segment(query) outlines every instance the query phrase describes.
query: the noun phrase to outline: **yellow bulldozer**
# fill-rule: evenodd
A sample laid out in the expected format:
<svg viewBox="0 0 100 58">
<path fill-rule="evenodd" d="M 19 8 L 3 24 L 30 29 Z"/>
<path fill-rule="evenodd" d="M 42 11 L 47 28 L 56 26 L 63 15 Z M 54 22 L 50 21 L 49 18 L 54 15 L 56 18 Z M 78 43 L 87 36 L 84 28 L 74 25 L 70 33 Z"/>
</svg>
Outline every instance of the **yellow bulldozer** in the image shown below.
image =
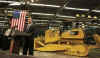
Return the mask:
<svg viewBox="0 0 100 58">
<path fill-rule="evenodd" d="M 65 52 L 63 53 L 68 55 L 83 56 L 87 56 L 88 55 L 88 51 L 92 48 L 96 48 L 98 46 L 94 45 L 88 45 L 84 43 L 84 39 L 86 36 L 84 30 L 81 28 L 75 28 L 71 30 L 67 30 L 63 32 L 60 32 L 59 29 L 55 29 L 57 28 L 53 29 L 49 29 L 45 31 L 45 36 L 40 36 L 35 38 L 34 43 L 34 49 L 38 51 L 54 51 Z M 99 40 L 100 36 L 96 36 L 99 34 L 95 34 L 97 35 L 92 37 L 94 37 L 96 42 L 100 41 L 100 38 Z"/>
</svg>

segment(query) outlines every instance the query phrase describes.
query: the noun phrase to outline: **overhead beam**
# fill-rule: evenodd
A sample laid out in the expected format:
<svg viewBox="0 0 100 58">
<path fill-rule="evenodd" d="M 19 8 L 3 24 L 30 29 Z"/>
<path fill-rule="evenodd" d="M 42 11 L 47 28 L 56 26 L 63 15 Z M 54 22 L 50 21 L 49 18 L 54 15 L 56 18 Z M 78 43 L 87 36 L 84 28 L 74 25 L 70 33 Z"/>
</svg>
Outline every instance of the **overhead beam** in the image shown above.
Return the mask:
<svg viewBox="0 0 100 58">
<path fill-rule="evenodd" d="M 14 6 L 18 5 L 25 4 L 25 2 L 21 2 L 11 1 L 0 1 L 0 3 L 9 3 L 9 6 Z M 54 7 L 58 8 L 62 6 L 54 5 L 41 4 L 34 3 L 30 3 L 28 4 L 33 6 L 37 6 L 50 7 Z M 89 11 L 89 9 L 76 8 L 70 7 L 65 7 L 64 9 L 76 10 L 85 11 Z M 93 12 L 100 12 L 100 10 L 93 10 Z"/>
</svg>

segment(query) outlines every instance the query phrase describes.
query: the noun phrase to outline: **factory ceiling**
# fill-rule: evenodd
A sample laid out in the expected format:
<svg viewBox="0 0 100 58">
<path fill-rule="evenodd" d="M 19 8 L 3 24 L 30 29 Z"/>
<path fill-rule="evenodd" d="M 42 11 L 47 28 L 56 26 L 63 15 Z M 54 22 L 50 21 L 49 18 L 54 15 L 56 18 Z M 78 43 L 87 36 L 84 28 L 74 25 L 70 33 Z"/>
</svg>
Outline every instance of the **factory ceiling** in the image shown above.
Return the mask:
<svg viewBox="0 0 100 58">
<path fill-rule="evenodd" d="M 16 5 L 11 5 L 14 3 L 10 1 L 16 1 L 20 3 L 21 2 L 19 1 L 24 1 L 22 0 L 6 0 L 9 1 L 11 2 L 0 2 L 0 8 L 7 8 L 5 7 L 10 8 L 20 8 L 20 9 L 24 7 L 26 7 L 26 9 L 28 9 L 32 12 L 33 16 L 34 14 L 37 15 L 41 15 L 41 14 L 45 15 L 54 16 L 54 14 L 58 14 L 59 17 L 70 17 L 75 18 L 73 17 L 77 14 L 84 14 L 88 15 L 95 16 L 95 15 L 99 17 L 100 15 L 100 0 L 36 0 L 32 1 L 34 0 L 30 1 L 32 0 L 26 0 L 31 2 L 33 2 L 27 5 L 28 6 L 24 5 L 20 6 L 20 4 L 18 6 L 18 3 L 16 7 Z M 1 0 L 3 1 L 5 0 Z"/>
<path fill-rule="evenodd" d="M 61 6 L 65 4 L 65 3 L 69 1 L 70 2 L 66 5 L 69 7 L 80 8 L 89 8 L 90 9 L 95 8 L 99 6 L 100 6 L 100 0 L 90 0 L 92 1 L 88 0 L 40 0 L 36 3 L 40 3 L 54 5 L 61 5 Z"/>
</svg>

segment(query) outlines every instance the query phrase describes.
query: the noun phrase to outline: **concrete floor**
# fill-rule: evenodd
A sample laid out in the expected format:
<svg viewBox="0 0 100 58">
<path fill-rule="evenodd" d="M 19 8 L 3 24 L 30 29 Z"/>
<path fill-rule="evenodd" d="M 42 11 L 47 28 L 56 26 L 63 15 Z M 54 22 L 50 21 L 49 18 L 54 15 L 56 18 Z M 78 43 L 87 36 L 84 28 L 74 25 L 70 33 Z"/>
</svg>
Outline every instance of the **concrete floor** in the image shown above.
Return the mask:
<svg viewBox="0 0 100 58">
<path fill-rule="evenodd" d="M 87 57 L 83 57 L 71 56 L 58 53 L 51 52 L 53 53 L 49 52 L 41 52 L 37 51 L 34 53 L 34 57 L 35 56 L 39 58 L 89 58 Z"/>
<path fill-rule="evenodd" d="M 81 57 L 73 56 L 65 55 L 61 53 L 55 52 L 43 52 L 35 51 L 34 54 L 35 57 L 38 58 L 89 58 L 87 57 Z M 0 53 L 3 54 L 9 55 L 9 51 L 7 50 L 8 51 L 4 51 L 0 50 Z"/>
</svg>

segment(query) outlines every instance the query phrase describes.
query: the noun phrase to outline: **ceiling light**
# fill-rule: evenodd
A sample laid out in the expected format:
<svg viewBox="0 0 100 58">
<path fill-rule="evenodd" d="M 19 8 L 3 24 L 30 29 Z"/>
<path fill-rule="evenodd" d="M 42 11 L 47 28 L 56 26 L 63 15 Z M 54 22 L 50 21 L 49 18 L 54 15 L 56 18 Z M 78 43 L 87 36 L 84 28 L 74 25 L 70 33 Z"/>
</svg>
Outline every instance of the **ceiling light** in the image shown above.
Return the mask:
<svg viewBox="0 0 100 58">
<path fill-rule="evenodd" d="M 61 7 L 56 5 L 51 5 L 43 4 L 31 3 L 30 5 L 38 6 L 42 6 L 53 7 Z"/>
<path fill-rule="evenodd" d="M 0 3 L 13 3 L 15 1 L 0 1 Z"/>
<path fill-rule="evenodd" d="M 94 12 L 100 12 L 100 10 L 91 10 Z"/>
<path fill-rule="evenodd" d="M 9 13 L 13 13 L 15 11 L 8 11 Z"/>
<path fill-rule="evenodd" d="M 92 16 L 90 15 L 88 15 L 88 18 L 92 18 Z"/>
<path fill-rule="evenodd" d="M 76 17 L 80 17 L 80 14 L 76 14 Z"/>
<path fill-rule="evenodd" d="M 31 0 L 31 2 L 36 2 L 33 0 Z"/>
<path fill-rule="evenodd" d="M 84 14 L 82 14 L 81 17 L 86 17 L 86 15 Z"/>
<path fill-rule="evenodd" d="M 61 15 L 56 15 L 59 17 L 70 18 L 77 18 L 73 16 L 69 16 Z"/>
<path fill-rule="evenodd" d="M 39 15 L 50 15 L 50 16 L 54 15 L 54 14 L 42 13 L 37 13 L 33 12 L 35 13 L 32 12 L 32 14 Z"/>
<path fill-rule="evenodd" d="M 95 16 L 92 18 L 96 19 L 99 17 Z"/>
<path fill-rule="evenodd" d="M 43 21 L 47 22 L 49 20 L 32 20 L 35 21 Z"/>
<path fill-rule="evenodd" d="M 15 3 L 8 4 L 11 6 L 16 5 L 20 5 L 22 4 L 18 2 L 14 2 Z"/>
<path fill-rule="evenodd" d="M 89 11 L 89 9 L 84 9 L 78 8 L 66 7 L 65 8 L 65 9 L 76 10 L 87 11 Z"/>
</svg>

